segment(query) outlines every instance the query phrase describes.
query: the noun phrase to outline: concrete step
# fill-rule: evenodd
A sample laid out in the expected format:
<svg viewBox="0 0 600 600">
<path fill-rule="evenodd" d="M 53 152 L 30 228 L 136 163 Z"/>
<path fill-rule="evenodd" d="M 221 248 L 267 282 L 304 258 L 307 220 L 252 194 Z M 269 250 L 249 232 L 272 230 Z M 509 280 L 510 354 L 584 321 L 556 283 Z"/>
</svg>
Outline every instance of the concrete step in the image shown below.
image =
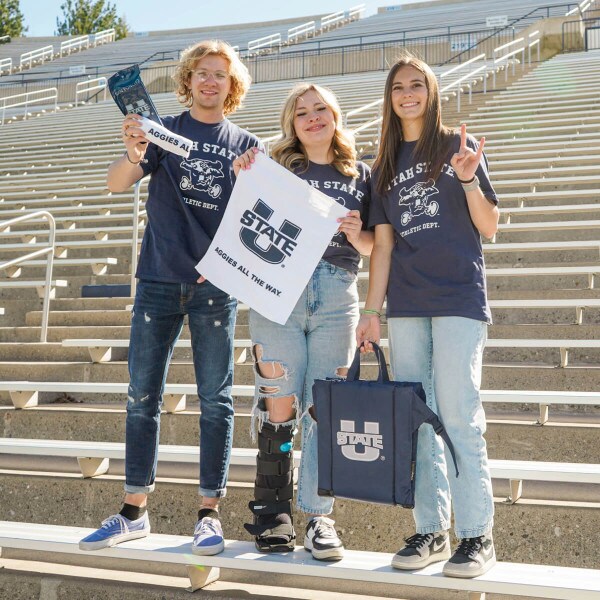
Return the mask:
<svg viewBox="0 0 600 600">
<path fill-rule="evenodd" d="M 597 551 L 595 539 L 588 534 L 600 527 L 599 503 L 522 500 L 513 505 L 504 504 L 504 489 L 500 482 L 497 487 L 496 511 L 494 534 L 498 560 L 505 560 L 592 568 L 597 566 Z M 70 474 L 26 472 L 16 473 L 0 472 L 0 503 L 10 507 L 6 518 L 12 520 L 92 527 L 98 526 L 102 519 L 117 511 L 121 504 L 123 481 L 121 477 L 108 475 L 86 480 Z M 402 538 L 412 533 L 414 529 L 411 512 L 389 506 L 368 504 L 369 520 L 365 521 L 365 503 L 339 499 L 335 503 L 333 516 L 346 548 L 375 551 L 394 552 L 402 545 Z M 198 506 L 197 482 L 193 480 L 175 480 L 167 475 L 160 478 L 148 504 L 153 532 L 192 536 Z M 227 539 L 251 539 L 242 527 L 250 515 L 246 505 L 251 497 L 252 484 L 231 482 L 221 507 L 221 517 Z M 300 533 L 305 529 L 304 515 L 296 514 L 295 525 Z M 566 547 L 579 549 L 577 554 L 563 551 Z M 27 502 L 15 502 L 15 498 L 27 498 Z"/>
</svg>

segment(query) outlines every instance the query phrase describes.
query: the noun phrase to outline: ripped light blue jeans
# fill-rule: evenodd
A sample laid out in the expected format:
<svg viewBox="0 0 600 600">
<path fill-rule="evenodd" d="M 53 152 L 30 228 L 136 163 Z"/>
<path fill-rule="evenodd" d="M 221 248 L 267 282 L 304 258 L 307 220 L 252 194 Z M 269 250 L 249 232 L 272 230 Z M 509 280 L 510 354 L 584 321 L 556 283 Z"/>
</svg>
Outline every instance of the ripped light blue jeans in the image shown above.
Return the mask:
<svg viewBox="0 0 600 600">
<path fill-rule="evenodd" d="M 487 326 L 484 322 L 461 317 L 433 317 L 388 318 L 391 362 L 394 379 L 401 381 L 421 381 L 427 396 L 427 404 L 439 417 L 453 443 L 460 473 L 456 478 L 454 468 L 446 468 L 452 462 L 449 452 L 430 426 L 423 424 L 419 430 L 414 511 L 417 532 L 422 534 L 451 529 L 451 503 L 454 511 L 454 528 L 458 538 L 478 537 L 492 530 L 494 509 L 492 489 L 485 440 L 486 420 L 479 394 L 482 368 L 482 356 L 487 334 Z"/>
<path fill-rule="evenodd" d="M 272 424 L 278 426 L 302 423 L 301 451 L 302 455 L 298 484 L 297 505 L 299 510 L 308 514 L 330 514 L 333 508 L 333 498 L 318 496 L 317 429 L 308 409 L 313 405 L 312 388 L 314 380 L 344 375 L 354 355 L 355 347 L 354 334 L 359 315 L 358 304 L 357 277 L 354 273 L 321 260 L 284 326 L 269 320 L 251 309 L 249 318 L 251 339 L 253 343 L 255 359 L 259 356 L 262 363 L 277 363 L 283 368 L 284 376 L 274 379 L 263 378 L 255 364 L 256 390 L 253 411 L 253 432 L 266 421 L 270 422 L 269 414 L 264 408 L 264 399 L 268 397 L 275 399 L 293 396 L 296 415 L 292 421 Z M 264 387 L 271 391 L 266 393 Z"/>
<path fill-rule="evenodd" d="M 162 399 L 167 372 L 173 349 L 182 329 L 184 316 L 188 314 L 195 374 L 200 402 L 200 495 L 208 497 L 224 497 L 225 493 L 233 436 L 234 414 L 231 391 L 233 380 L 233 344 L 237 301 L 207 281 L 200 284 L 163 283 L 139 280 L 132 316 L 128 362 L 130 379 L 126 424 L 126 476 L 125 491 L 129 493 L 148 493 L 153 491 L 157 464 Z"/>
</svg>

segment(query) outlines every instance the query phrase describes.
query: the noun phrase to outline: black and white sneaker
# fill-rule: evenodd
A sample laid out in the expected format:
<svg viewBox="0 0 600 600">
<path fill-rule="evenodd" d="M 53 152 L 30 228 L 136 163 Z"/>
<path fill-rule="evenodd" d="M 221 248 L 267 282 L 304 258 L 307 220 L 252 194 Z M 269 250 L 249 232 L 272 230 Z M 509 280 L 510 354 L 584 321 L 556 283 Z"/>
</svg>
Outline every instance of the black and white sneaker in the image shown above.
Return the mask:
<svg viewBox="0 0 600 600">
<path fill-rule="evenodd" d="M 443 568 L 443 574 L 446 576 L 464 578 L 471 578 L 479 576 L 483 574 L 496 564 L 496 559 L 492 536 L 490 534 L 472 538 L 467 538 L 460 540 L 459 546 Z"/>
<path fill-rule="evenodd" d="M 422 534 L 417 533 L 405 540 L 406 545 L 397 552 L 392 559 L 392 567 L 399 569 L 406 570 L 420 569 L 432 563 L 448 560 L 451 554 L 449 536 L 447 530 L 434 533 Z"/>
<path fill-rule="evenodd" d="M 307 523 L 304 545 L 305 550 L 310 551 L 315 559 L 327 561 L 335 561 L 343 558 L 344 548 L 342 543 L 338 536 L 334 526 L 334 521 L 326 517 L 314 517 Z"/>
</svg>

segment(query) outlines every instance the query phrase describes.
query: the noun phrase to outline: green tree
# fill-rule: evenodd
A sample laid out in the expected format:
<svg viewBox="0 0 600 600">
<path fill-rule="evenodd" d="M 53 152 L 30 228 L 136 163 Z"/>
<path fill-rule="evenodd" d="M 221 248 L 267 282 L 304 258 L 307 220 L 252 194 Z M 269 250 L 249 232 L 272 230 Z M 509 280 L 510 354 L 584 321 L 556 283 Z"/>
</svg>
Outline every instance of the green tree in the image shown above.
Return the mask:
<svg viewBox="0 0 600 600">
<path fill-rule="evenodd" d="M 20 11 L 20 5 L 19 0 L 0 0 L 0 37 L 8 35 L 12 37 L 20 37 L 27 31 L 27 27 L 24 26 L 23 15 Z"/>
<path fill-rule="evenodd" d="M 60 6 L 63 13 L 63 18 L 57 17 L 57 26 L 56 35 L 83 35 L 115 27 L 117 40 L 127 36 L 129 28 L 124 18 L 117 15 L 116 6 L 104 0 L 67 0 Z"/>
</svg>

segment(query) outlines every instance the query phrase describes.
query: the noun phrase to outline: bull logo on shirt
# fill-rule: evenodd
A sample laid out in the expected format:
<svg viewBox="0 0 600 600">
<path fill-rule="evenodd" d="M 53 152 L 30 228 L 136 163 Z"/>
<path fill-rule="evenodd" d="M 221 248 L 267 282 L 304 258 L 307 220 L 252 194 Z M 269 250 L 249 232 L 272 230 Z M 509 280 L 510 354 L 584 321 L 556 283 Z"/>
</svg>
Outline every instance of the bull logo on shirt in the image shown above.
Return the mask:
<svg viewBox="0 0 600 600">
<path fill-rule="evenodd" d="M 188 176 L 183 176 L 180 183 L 180 188 L 185 191 L 191 189 L 208 192 L 212 199 L 220 196 L 222 188 L 219 184 L 214 183 L 214 179 L 220 178 L 224 178 L 223 167 L 221 161 L 211 161 L 203 159 L 193 159 L 191 160 L 183 160 L 180 165 L 182 169 L 187 170 Z"/>
<path fill-rule="evenodd" d="M 399 206 L 407 207 L 407 210 L 401 214 L 401 222 L 402 226 L 406 226 L 413 218 L 424 214 L 430 217 L 435 216 L 439 210 L 439 203 L 434 200 L 430 200 L 430 197 L 440 192 L 434 185 L 434 181 L 430 179 L 426 182 L 418 182 L 408 189 L 402 188 L 399 193 Z"/>
<path fill-rule="evenodd" d="M 245 210 L 240 221 L 242 225 L 239 235 L 242 243 L 251 252 L 266 262 L 272 264 L 281 264 L 286 258 L 290 256 L 297 245 L 296 241 L 302 229 L 288 220 L 284 220 L 278 229 L 270 221 L 274 211 L 263 200 L 258 199 L 252 210 Z"/>
</svg>

